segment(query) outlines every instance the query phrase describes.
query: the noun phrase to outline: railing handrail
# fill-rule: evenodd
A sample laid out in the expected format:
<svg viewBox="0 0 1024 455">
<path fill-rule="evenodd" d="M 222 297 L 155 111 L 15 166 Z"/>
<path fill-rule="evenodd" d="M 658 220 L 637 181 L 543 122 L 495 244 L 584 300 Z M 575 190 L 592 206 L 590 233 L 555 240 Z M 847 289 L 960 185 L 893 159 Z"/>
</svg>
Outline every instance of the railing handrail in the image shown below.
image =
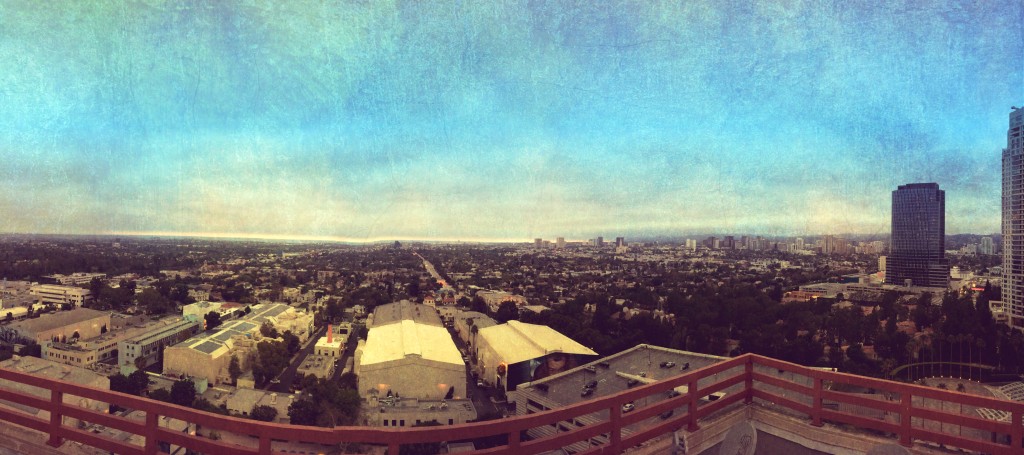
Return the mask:
<svg viewBox="0 0 1024 455">
<path fill-rule="evenodd" d="M 911 418 L 924 418 L 1009 434 L 1018 448 L 1024 432 L 1024 404 L 926 387 L 811 368 L 754 354 L 742 355 L 658 381 L 605 396 L 555 409 L 493 421 L 475 422 L 449 426 L 393 428 L 349 427 L 324 428 L 264 422 L 216 414 L 136 396 L 0 368 L 0 378 L 50 391 L 49 400 L 6 389 L 0 389 L 0 399 L 35 405 L 51 414 L 48 428 L 39 418 L 18 418 L 12 411 L 0 409 L 0 418 L 9 418 L 13 423 L 50 432 L 50 444 L 58 445 L 66 438 L 106 449 L 130 453 L 155 453 L 157 439 L 200 450 L 270 454 L 272 439 L 331 445 L 345 442 L 387 445 L 394 450 L 404 444 L 460 440 L 507 434 L 509 441 L 504 451 L 512 451 L 524 447 L 536 448 L 565 446 L 590 439 L 595 434 L 608 434 L 612 453 L 621 450 L 623 427 L 665 410 L 688 405 L 687 411 L 656 425 L 642 428 L 627 441 L 631 444 L 651 433 L 650 428 L 669 429 L 684 425 L 696 431 L 700 419 L 731 404 L 756 398 L 773 401 L 810 415 L 813 425 L 820 425 L 822 418 L 892 430 L 892 424 L 873 424 L 864 417 L 822 408 L 823 396 L 900 415 L 899 438 L 906 445 L 918 438 L 957 445 L 976 446 L 996 452 L 1013 446 L 990 443 L 977 443 L 959 436 L 939 434 L 909 426 Z M 198 436 L 171 432 L 158 426 L 160 415 L 201 425 L 214 430 L 256 436 L 260 443 L 258 450 L 211 441 Z M 912 396 L 1006 411 L 1011 415 L 1011 423 L 959 418 L 955 415 L 912 405 Z M 540 441 L 519 442 L 519 434 L 527 429 L 575 419 L 601 411 L 608 411 L 609 420 L 585 427 L 588 431 L 559 432 Z M 63 415 L 101 424 L 142 436 L 147 440 L 144 448 L 63 426 Z M 72 403 L 62 403 L 65 394 L 142 411 L 148 416 L 144 423 L 83 408 Z M 822 392 L 824 382 L 839 382 L 870 388 L 902 398 L 896 402 L 875 399 L 856 394 L 845 395 L 840 392 Z M 683 385 L 688 387 L 687 393 L 625 415 L 620 412 L 621 404 L 670 390 Z M 811 396 L 811 405 L 806 405 L 755 387 L 757 384 L 783 386 L 788 390 Z M 743 392 L 709 404 L 698 405 L 699 398 L 709 393 L 738 385 L 743 386 Z M 771 376 L 758 368 L 777 369 L 807 378 L 811 387 Z M 731 370 L 735 373 L 699 387 L 697 382 Z"/>
</svg>

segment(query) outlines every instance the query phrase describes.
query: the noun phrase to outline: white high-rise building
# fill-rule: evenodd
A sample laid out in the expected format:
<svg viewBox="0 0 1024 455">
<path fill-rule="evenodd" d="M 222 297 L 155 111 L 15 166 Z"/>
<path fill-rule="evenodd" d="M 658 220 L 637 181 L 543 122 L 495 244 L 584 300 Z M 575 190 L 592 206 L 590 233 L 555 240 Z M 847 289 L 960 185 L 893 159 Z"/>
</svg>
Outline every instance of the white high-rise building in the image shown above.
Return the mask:
<svg viewBox="0 0 1024 455">
<path fill-rule="evenodd" d="M 981 243 L 979 251 L 982 254 L 990 255 L 994 254 L 994 246 L 992 237 L 984 237 L 981 239 Z"/>
<path fill-rule="evenodd" d="M 1024 108 L 1014 108 L 1009 116 L 1009 126 L 1007 136 L 1007 145 L 1002 154 L 1002 213 L 1003 259 L 1002 297 L 1007 317 L 1007 322 L 1012 328 L 1024 329 Z"/>
</svg>

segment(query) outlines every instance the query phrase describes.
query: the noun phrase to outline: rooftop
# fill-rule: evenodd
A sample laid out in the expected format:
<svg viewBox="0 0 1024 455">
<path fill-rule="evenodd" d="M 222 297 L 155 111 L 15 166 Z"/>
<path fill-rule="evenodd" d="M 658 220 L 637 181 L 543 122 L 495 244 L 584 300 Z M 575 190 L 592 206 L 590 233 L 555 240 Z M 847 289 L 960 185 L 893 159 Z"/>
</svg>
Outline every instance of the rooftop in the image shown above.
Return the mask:
<svg viewBox="0 0 1024 455">
<path fill-rule="evenodd" d="M 377 326 L 370 328 L 360 361 L 362 365 L 367 365 L 403 359 L 410 356 L 414 356 L 429 360 L 459 365 L 465 364 L 448 331 L 440 326 L 419 323 L 411 320 L 404 320 L 399 323 Z"/>
<path fill-rule="evenodd" d="M 552 352 L 560 352 L 568 354 L 597 355 L 597 353 L 549 327 L 541 325 L 529 324 L 513 320 L 503 324 L 479 329 L 478 336 L 483 338 L 496 352 L 501 359 L 510 364 L 542 357 Z"/>
<path fill-rule="evenodd" d="M 381 326 L 401 321 L 408 320 L 423 324 L 442 326 L 442 322 L 434 309 L 428 306 L 403 300 L 404 301 L 379 306 L 375 309 L 373 323 L 375 327 Z"/>
<path fill-rule="evenodd" d="M 109 312 L 98 311 L 86 308 L 76 308 L 69 311 L 59 311 L 55 313 L 42 315 L 38 318 L 19 322 L 11 325 L 11 327 L 23 332 L 38 333 L 74 324 L 109 315 Z"/>
</svg>

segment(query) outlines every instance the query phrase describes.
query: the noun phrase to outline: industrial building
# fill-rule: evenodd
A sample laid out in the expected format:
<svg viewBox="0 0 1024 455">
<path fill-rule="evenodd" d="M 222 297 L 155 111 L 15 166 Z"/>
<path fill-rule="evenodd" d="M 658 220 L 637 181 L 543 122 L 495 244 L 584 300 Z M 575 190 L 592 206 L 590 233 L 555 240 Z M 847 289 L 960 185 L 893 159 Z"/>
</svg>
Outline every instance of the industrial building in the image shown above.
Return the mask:
<svg viewBox="0 0 1024 455">
<path fill-rule="evenodd" d="M 514 390 L 518 384 L 568 370 L 596 355 L 597 353 L 547 326 L 523 323 L 513 320 L 507 323 L 479 329 L 476 338 L 476 361 L 475 370 L 484 382 L 506 390 Z"/>
<path fill-rule="evenodd" d="M 77 308 L 72 310 L 43 315 L 38 318 L 30 319 L 15 323 L 10 326 L 23 336 L 42 344 L 46 341 L 65 341 L 76 339 L 87 340 L 99 336 L 110 327 L 111 319 L 111 313 L 84 308 Z"/>
</svg>

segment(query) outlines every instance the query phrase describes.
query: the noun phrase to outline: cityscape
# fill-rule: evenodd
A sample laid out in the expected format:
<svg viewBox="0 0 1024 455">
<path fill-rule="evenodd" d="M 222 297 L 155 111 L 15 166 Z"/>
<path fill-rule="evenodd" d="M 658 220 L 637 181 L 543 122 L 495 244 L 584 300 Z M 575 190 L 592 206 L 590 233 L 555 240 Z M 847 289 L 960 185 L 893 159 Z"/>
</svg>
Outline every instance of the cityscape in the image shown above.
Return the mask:
<svg viewBox="0 0 1024 455">
<path fill-rule="evenodd" d="M 0 5 L 0 139 L 0 453 L 81 454 L 245 454 L 624 453 L 642 454 L 1023 453 L 1024 430 L 1024 5 L 770 3 L 747 5 L 700 2 L 216 2 L 138 2 L 47 5 L 22 1 Z"/>
</svg>

